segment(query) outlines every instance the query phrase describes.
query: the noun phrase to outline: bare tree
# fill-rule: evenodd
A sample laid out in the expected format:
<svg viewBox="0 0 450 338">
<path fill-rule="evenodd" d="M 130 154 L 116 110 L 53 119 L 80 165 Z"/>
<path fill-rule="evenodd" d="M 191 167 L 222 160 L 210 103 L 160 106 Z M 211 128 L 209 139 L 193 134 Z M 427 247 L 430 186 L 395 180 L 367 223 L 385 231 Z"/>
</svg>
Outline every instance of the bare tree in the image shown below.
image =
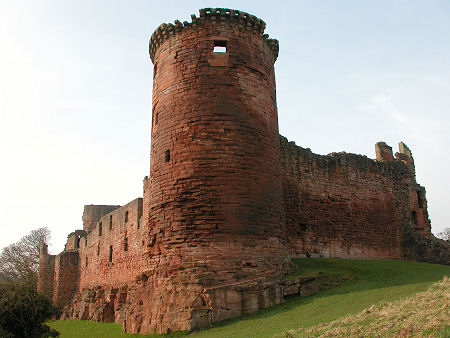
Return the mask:
<svg viewBox="0 0 450 338">
<path fill-rule="evenodd" d="M 47 243 L 50 238 L 50 230 L 44 227 L 32 231 L 27 235 L 23 237 L 19 241 L 8 246 L 3 249 L 0 255 L 0 281 L 26 281 L 35 283 L 37 279 L 37 274 L 39 262 L 39 248 L 41 243 L 43 242 Z"/>
<path fill-rule="evenodd" d="M 448 228 L 444 229 L 441 233 L 440 231 L 437 235 L 436 233 L 436 237 L 442 239 L 446 241 L 450 241 L 450 228 Z"/>
</svg>

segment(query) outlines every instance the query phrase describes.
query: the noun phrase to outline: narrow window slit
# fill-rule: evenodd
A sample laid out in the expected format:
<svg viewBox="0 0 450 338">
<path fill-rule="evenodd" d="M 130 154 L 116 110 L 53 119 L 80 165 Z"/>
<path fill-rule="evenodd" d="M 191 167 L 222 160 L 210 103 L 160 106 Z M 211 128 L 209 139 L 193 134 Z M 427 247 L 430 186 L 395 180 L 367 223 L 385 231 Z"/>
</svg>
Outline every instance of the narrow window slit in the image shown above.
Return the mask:
<svg viewBox="0 0 450 338">
<path fill-rule="evenodd" d="M 170 161 L 170 150 L 166 150 L 165 153 L 165 161 L 166 163 Z"/>
<path fill-rule="evenodd" d="M 423 208 L 423 201 L 421 191 L 417 191 L 417 196 L 418 204 L 419 208 Z"/>
<path fill-rule="evenodd" d="M 412 211 L 412 218 L 415 225 L 418 225 L 417 213 L 416 211 Z"/>
</svg>

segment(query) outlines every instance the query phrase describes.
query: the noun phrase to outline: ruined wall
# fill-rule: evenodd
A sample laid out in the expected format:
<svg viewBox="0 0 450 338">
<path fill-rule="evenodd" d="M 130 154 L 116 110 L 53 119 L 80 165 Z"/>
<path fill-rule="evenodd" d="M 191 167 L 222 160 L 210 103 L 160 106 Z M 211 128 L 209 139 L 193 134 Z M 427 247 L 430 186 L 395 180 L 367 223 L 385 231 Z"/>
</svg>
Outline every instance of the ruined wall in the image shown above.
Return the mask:
<svg viewBox="0 0 450 338">
<path fill-rule="evenodd" d="M 45 295 L 51 299 L 53 298 L 54 283 L 55 263 L 55 255 L 48 255 L 48 247 L 45 243 L 41 243 L 40 247 L 39 260 L 39 265 L 37 287 L 37 291 Z"/>
<path fill-rule="evenodd" d="M 85 205 L 82 218 L 83 224 L 83 228 L 86 232 L 90 232 L 94 228 L 101 217 L 114 210 L 120 207 L 120 205 Z"/>
<path fill-rule="evenodd" d="M 115 285 L 134 280 L 135 277 L 145 269 L 145 258 L 143 254 L 143 230 L 141 222 L 142 210 L 142 198 L 137 198 L 129 203 L 116 209 L 100 218 L 91 231 L 80 242 L 79 254 L 82 267 L 80 277 L 80 289 L 96 285 Z"/>
<path fill-rule="evenodd" d="M 376 152 L 378 159 L 373 160 L 361 155 L 342 153 L 335 153 L 325 156 L 314 154 L 310 150 L 299 147 L 282 137 L 281 141 L 283 172 L 283 184 L 286 213 L 286 223 L 289 241 L 289 250 L 293 256 L 311 256 L 369 258 L 403 258 L 402 238 L 403 238 L 402 226 L 412 224 L 421 235 L 431 236 L 424 188 L 416 184 L 413 167 L 403 162 L 413 163 L 410 151 L 406 154 L 405 146 L 401 146 L 401 159 L 395 160 L 392 155 L 392 149 L 384 143 L 377 144 Z"/>
<path fill-rule="evenodd" d="M 72 250 L 68 251 L 64 251 L 55 257 L 54 269 L 55 269 L 53 285 L 53 303 L 62 308 L 71 302 L 75 294 L 78 290 L 80 273 L 79 254 L 77 250 Z"/>
<path fill-rule="evenodd" d="M 69 234 L 66 242 L 64 251 L 66 251 L 75 249 L 79 249 L 80 245 L 81 238 L 83 238 L 87 235 L 86 231 L 82 230 L 77 230 Z"/>
</svg>

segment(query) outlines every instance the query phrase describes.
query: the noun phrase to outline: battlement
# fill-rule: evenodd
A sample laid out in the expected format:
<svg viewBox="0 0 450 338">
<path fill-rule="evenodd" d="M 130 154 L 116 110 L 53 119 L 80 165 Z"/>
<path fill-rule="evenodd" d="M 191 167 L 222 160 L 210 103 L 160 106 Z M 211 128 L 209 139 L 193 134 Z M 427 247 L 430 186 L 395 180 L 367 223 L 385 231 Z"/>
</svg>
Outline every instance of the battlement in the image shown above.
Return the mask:
<svg viewBox="0 0 450 338">
<path fill-rule="evenodd" d="M 174 24 L 170 23 L 169 24 L 163 23 L 155 30 L 150 39 L 149 50 L 152 62 L 154 61 L 154 57 L 160 45 L 169 38 L 188 29 L 197 29 L 202 26 L 205 26 L 209 24 L 220 25 L 235 25 L 239 31 L 246 31 L 261 36 L 267 43 L 273 54 L 274 60 L 276 60 L 279 52 L 279 42 L 275 39 L 270 39 L 268 34 L 263 34 L 267 23 L 253 15 L 241 11 L 223 8 L 205 8 L 199 10 L 200 17 L 196 17 L 196 14 L 191 15 L 192 22 L 185 21 L 182 23 L 178 20 L 174 20 Z"/>
</svg>

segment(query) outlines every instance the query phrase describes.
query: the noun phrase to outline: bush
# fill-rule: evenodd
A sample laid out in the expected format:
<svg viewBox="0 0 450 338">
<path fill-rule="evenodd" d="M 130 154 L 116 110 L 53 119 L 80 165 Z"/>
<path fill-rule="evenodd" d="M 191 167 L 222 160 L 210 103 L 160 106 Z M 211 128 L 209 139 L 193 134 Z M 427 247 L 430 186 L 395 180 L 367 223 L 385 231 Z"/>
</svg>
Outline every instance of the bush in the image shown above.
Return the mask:
<svg viewBox="0 0 450 338">
<path fill-rule="evenodd" d="M 35 338 L 42 337 L 56 337 L 59 333 L 43 323 L 55 317 L 59 317 L 61 313 L 59 309 L 51 303 L 50 299 L 36 291 L 33 284 L 21 282 L 5 282 L 0 284 L 0 336 L 5 337 L 31 337 Z"/>
</svg>

